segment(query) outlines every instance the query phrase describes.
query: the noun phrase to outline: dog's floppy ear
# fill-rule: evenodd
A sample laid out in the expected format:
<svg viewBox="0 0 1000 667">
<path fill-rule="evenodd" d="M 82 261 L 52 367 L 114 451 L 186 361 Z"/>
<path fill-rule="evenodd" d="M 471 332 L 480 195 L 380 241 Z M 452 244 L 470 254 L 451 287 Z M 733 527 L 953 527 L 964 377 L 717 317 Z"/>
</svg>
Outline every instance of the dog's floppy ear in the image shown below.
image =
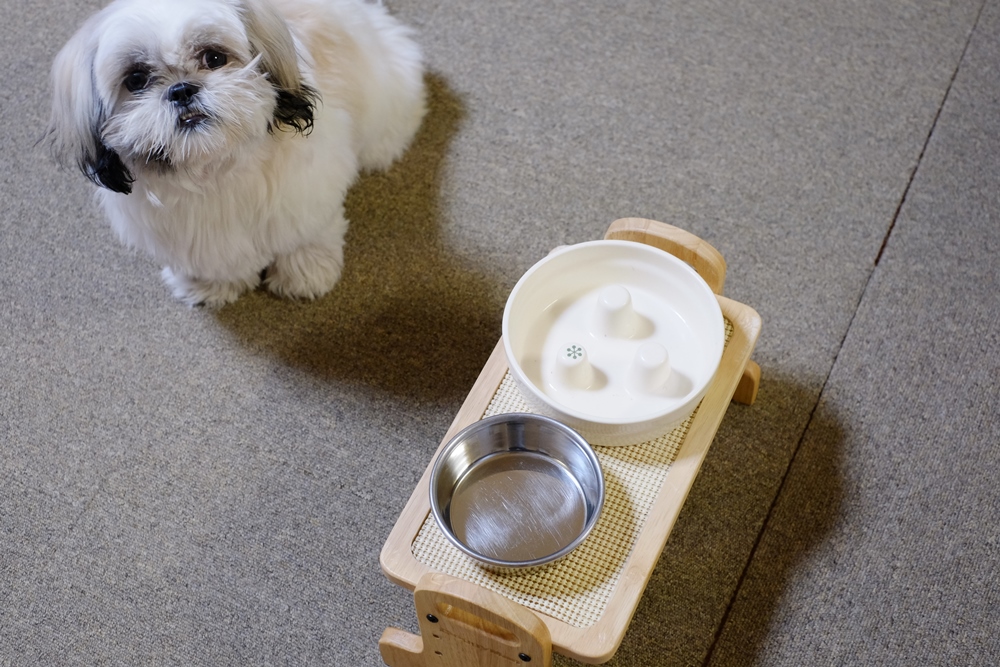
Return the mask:
<svg viewBox="0 0 1000 667">
<path fill-rule="evenodd" d="M 286 126 L 307 134 L 312 128 L 314 107 L 318 97 L 317 92 L 303 82 L 293 39 L 284 19 L 267 0 L 239 0 L 238 6 L 253 54 L 261 57 L 261 66 L 277 92 L 277 102 L 274 114 L 274 125 L 278 127 Z"/>
<path fill-rule="evenodd" d="M 73 159 L 87 177 L 96 184 L 123 194 L 130 194 L 133 177 L 116 152 L 104 145 L 101 138 L 101 129 L 107 117 L 106 108 L 97 92 L 93 68 L 100 26 L 101 16 L 97 15 L 88 20 L 60 51 L 53 64 L 51 75 L 53 94 L 51 114 L 46 136 L 56 156 L 64 160 Z"/>
</svg>

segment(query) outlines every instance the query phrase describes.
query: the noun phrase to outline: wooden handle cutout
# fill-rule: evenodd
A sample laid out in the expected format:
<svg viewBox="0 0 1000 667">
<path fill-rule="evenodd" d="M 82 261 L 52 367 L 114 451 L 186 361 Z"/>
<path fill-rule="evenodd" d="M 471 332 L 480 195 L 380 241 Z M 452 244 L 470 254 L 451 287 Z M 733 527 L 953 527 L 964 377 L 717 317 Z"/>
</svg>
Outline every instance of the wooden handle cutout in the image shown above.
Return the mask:
<svg viewBox="0 0 1000 667">
<path fill-rule="evenodd" d="M 628 240 L 647 244 L 668 252 L 691 265 L 706 282 L 715 294 L 722 295 L 726 273 L 726 263 L 722 255 L 711 245 L 693 234 L 668 224 L 652 220 L 637 218 L 622 218 L 612 223 L 605 235 L 606 240 Z"/>
<path fill-rule="evenodd" d="M 420 578 L 414 593 L 420 636 L 389 627 L 383 634 L 379 644 L 383 660 L 391 667 L 508 667 L 515 665 L 551 667 L 551 640 L 548 628 L 539 617 L 519 604 L 475 584 L 439 573 L 429 573 Z"/>
</svg>

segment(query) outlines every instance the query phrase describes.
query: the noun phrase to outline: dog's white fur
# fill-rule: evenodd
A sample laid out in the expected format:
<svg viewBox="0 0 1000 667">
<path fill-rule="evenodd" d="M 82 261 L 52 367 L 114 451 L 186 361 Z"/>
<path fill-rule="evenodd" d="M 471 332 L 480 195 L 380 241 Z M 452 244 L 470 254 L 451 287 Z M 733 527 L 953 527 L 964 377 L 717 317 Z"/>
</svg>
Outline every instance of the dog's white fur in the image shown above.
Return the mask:
<svg viewBox="0 0 1000 667">
<path fill-rule="evenodd" d="M 49 134 L 58 153 L 74 157 L 98 188 L 97 199 L 123 243 L 149 253 L 163 267 L 162 276 L 176 297 L 189 304 L 223 305 L 261 282 L 274 293 L 291 298 L 315 298 L 329 291 L 340 277 L 346 228 L 343 197 L 361 169 L 385 168 L 407 148 L 425 112 L 421 55 L 408 30 L 378 5 L 358 0 L 117 0 L 89 19 L 56 57 L 52 72 L 54 93 Z M 189 82 L 198 89 L 184 107 L 171 100 L 170 87 Z M 130 92 L 125 79 L 138 69 L 148 78 L 144 89 Z M 181 121 L 195 112 L 190 128 Z M 218 53 L 225 54 L 225 65 L 218 66 Z M 311 105 L 311 128 L 304 111 Z"/>
</svg>

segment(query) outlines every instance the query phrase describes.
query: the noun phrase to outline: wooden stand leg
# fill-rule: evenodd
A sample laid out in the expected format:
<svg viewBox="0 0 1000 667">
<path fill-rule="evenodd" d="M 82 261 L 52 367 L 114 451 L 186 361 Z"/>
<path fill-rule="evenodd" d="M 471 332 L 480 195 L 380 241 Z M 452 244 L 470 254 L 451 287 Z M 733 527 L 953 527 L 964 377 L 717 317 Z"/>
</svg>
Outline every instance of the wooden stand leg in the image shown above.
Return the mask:
<svg viewBox="0 0 1000 667">
<path fill-rule="evenodd" d="M 514 602 L 475 584 L 439 573 L 430 573 L 419 579 L 414 596 L 421 637 L 395 628 L 386 629 L 379 642 L 380 653 L 384 662 L 391 667 L 508 667 L 521 664 L 533 667 L 551 667 L 552 651 L 549 629 L 535 614 Z"/>
<path fill-rule="evenodd" d="M 756 398 L 760 382 L 761 371 L 759 365 L 749 359 L 733 396 L 733 401 L 747 405 L 752 405 Z"/>
</svg>

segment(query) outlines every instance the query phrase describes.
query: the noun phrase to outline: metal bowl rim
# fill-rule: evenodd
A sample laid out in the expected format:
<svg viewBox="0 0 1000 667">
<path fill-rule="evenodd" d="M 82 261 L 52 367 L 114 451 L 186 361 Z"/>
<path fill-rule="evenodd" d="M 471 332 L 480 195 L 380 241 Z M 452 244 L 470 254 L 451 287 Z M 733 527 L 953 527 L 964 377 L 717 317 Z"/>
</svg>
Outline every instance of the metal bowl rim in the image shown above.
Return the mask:
<svg viewBox="0 0 1000 667">
<path fill-rule="evenodd" d="M 576 548 L 589 536 L 602 513 L 606 492 L 602 467 L 594 449 L 587 440 L 574 429 L 559 421 L 550 417 L 533 413 L 504 413 L 484 418 L 464 428 L 451 439 L 436 457 L 432 465 L 429 483 L 429 497 L 432 514 L 439 528 L 451 544 L 470 557 L 484 564 L 501 569 L 519 570 L 533 568 L 553 562 L 565 556 Z M 450 526 L 445 524 L 442 508 L 438 505 L 435 492 L 442 463 L 450 452 L 457 448 L 468 434 L 477 430 L 489 428 L 498 422 L 537 421 L 553 426 L 557 431 L 563 431 L 585 454 L 595 474 L 599 491 L 593 512 L 579 535 L 569 544 L 552 554 L 528 561 L 508 561 L 491 558 L 474 551 L 460 541 L 454 533 Z"/>
</svg>

